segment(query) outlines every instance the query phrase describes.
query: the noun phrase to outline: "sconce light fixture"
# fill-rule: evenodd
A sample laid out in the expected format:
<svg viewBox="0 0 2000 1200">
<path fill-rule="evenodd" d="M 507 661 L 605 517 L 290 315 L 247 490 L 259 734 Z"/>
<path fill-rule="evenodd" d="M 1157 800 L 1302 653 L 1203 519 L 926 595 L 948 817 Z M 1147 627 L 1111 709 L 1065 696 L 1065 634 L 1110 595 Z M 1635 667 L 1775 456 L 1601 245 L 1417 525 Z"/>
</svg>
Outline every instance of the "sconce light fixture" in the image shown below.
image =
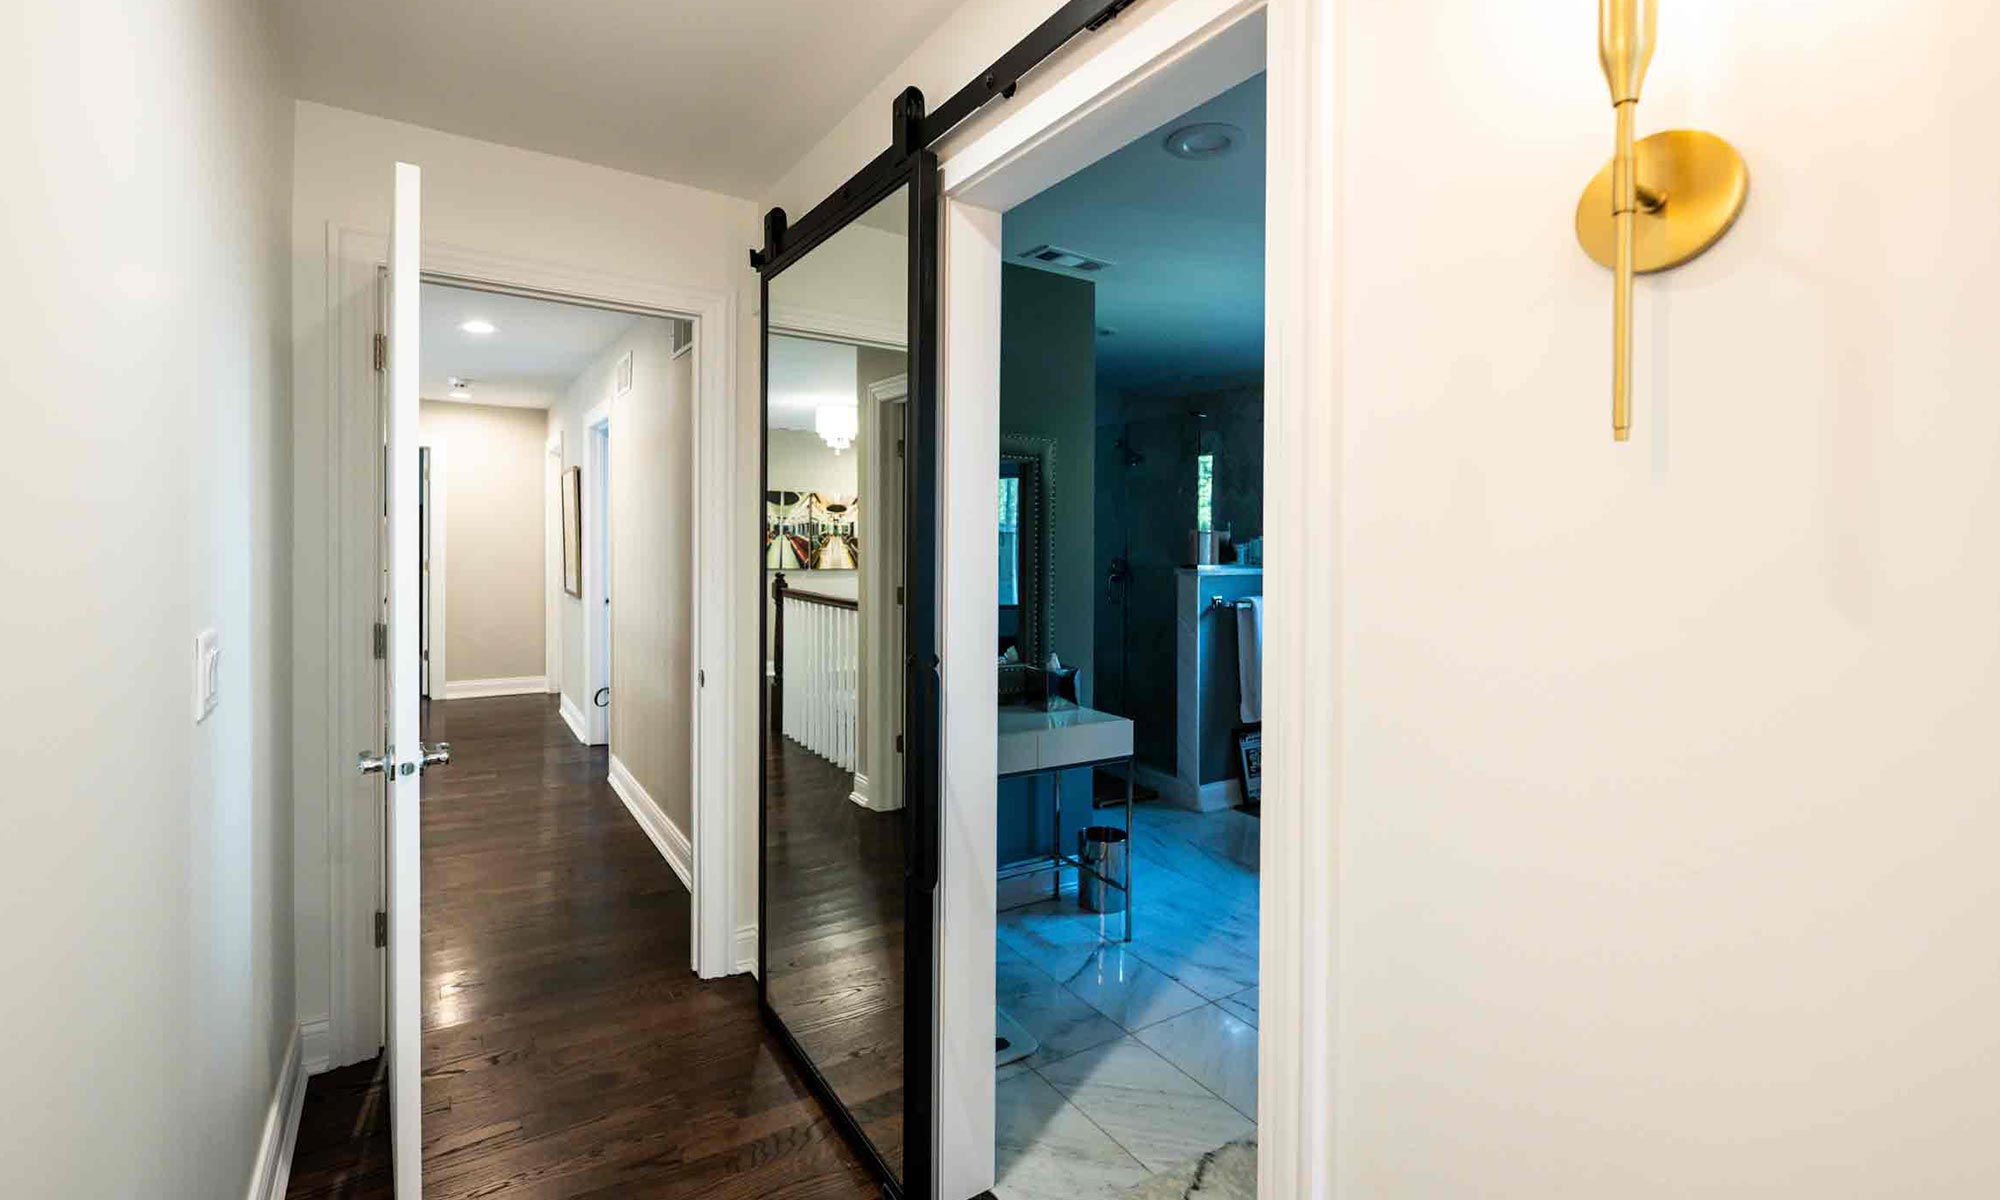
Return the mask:
<svg viewBox="0 0 2000 1200">
<path fill-rule="evenodd" d="M 1671 130 L 1634 141 L 1635 109 L 1656 42 L 1656 0 L 1599 0 L 1599 50 L 1616 117 L 1615 156 L 1585 187 L 1575 214 L 1577 238 L 1591 258 L 1614 271 L 1613 439 L 1629 440 L 1631 423 L 1631 306 L 1634 275 L 1669 270 L 1702 254 L 1728 231 L 1743 207 L 1748 191 L 1748 170 L 1741 156 L 1726 140 L 1699 130 Z"/>
</svg>

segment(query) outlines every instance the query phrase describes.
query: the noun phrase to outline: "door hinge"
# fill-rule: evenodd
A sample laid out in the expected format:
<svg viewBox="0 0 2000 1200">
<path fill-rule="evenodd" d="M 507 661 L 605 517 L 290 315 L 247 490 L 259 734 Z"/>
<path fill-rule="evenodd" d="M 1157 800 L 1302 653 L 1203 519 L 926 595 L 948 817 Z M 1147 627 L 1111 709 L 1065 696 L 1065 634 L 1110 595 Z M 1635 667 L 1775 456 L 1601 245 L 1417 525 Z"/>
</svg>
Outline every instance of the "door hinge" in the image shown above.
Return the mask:
<svg viewBox="0 0 2000 1200">
<path fill-rule="evenodd" d="M 387 631 L 386 624 L 382 622 L 376 622 L 373 626 L 373 658 L 377 660 L 385 660 L 387 647 Z"/>
<path fill-rule="evenodd" d="M 387 343 L 385 334 L 378 332 L 373 335 L 373 369 L 379 372 L 386 369 Z"/>
<path fill-rule="evenodd" d="M 895 736 L 894 742 L 895 752 L 901 754 L 904 749 L 904 742 L 903 735 L 899 734 Z"/>
<path fill-rule="evenodd" d="M 385 911 L 378 910 L 374 914 L 374 945 L 378 948 L 385 947 L 387 943 L 388 930 L 387 915 Z"/>
<path fill-rule="evenodd" d="M 895 590 L 895 601 L 898 606 L 905 604 L 904 586 L 898 585 Z"/>
<path fill-rule="evenodd" d="M 896 455 L 899 459 L 904 457 L 905 447 L 904 440 L 899 438 L 896 443 Z"/>
</svg>

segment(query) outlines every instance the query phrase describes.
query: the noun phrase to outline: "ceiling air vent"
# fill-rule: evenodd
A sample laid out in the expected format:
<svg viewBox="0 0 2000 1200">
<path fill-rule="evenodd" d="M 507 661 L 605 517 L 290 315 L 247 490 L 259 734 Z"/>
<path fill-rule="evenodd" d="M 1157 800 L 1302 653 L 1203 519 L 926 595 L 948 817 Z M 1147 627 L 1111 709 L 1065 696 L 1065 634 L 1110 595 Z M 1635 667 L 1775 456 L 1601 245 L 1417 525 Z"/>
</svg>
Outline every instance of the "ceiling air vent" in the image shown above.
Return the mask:
<svg viewBox="0 0 2000 1200">
<path fill-rule="evenodd" d="M 1113 265 L 1108 261 L 1097 259 L 1057 246 L 1045 244 L 1023 252 L 1019 257 L 1031 263 L 1086 273 L 1094 273 L 1102 271 Z"/>
</svg>

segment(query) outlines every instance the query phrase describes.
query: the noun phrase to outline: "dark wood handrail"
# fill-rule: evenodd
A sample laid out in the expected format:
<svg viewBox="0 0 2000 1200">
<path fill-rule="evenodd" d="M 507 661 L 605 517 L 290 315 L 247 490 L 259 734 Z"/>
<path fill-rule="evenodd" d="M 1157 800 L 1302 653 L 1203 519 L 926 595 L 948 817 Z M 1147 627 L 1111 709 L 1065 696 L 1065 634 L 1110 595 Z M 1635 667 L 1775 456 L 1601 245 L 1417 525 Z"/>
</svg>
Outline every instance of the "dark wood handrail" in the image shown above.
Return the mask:
<svg viewBox="0 0 2000 1200">
<path fill-rule="evenodd" d="M 781 598 L 792 599 L 807 603 L 850 610 L 858 610 L 858 599 L 839 597 L 787 587 L 781 592 Z"/>
</svg>

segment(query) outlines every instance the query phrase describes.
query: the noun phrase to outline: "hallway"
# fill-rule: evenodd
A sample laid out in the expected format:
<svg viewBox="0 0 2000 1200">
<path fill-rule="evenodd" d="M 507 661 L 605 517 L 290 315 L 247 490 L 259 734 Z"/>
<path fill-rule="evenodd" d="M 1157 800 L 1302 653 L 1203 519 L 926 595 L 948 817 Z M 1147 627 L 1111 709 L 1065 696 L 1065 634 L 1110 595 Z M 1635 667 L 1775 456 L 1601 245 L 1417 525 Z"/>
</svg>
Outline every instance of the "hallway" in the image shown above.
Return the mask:
<svg viewBox="0 0 2000 1200">
<path fill-rule="evenodd" d="M 430 706 L 425 737 L 453 743 L 454 763 L 426 779 L 423 828 L 425 1194 L 434 1200 L 505 1193 L 539 1196 L 872 1198 L 877 1191 L 761 1023 L 750 976 L 702 982 L 689 969 L 689 895 L 605 781 L 606 751 L 579 745 L 559 718 L 553 696 L 451 701 Z M 368 1063 L 311 1081 L 289 1197 L 388 1197 L 385 1107 Z"/>
</svg>

